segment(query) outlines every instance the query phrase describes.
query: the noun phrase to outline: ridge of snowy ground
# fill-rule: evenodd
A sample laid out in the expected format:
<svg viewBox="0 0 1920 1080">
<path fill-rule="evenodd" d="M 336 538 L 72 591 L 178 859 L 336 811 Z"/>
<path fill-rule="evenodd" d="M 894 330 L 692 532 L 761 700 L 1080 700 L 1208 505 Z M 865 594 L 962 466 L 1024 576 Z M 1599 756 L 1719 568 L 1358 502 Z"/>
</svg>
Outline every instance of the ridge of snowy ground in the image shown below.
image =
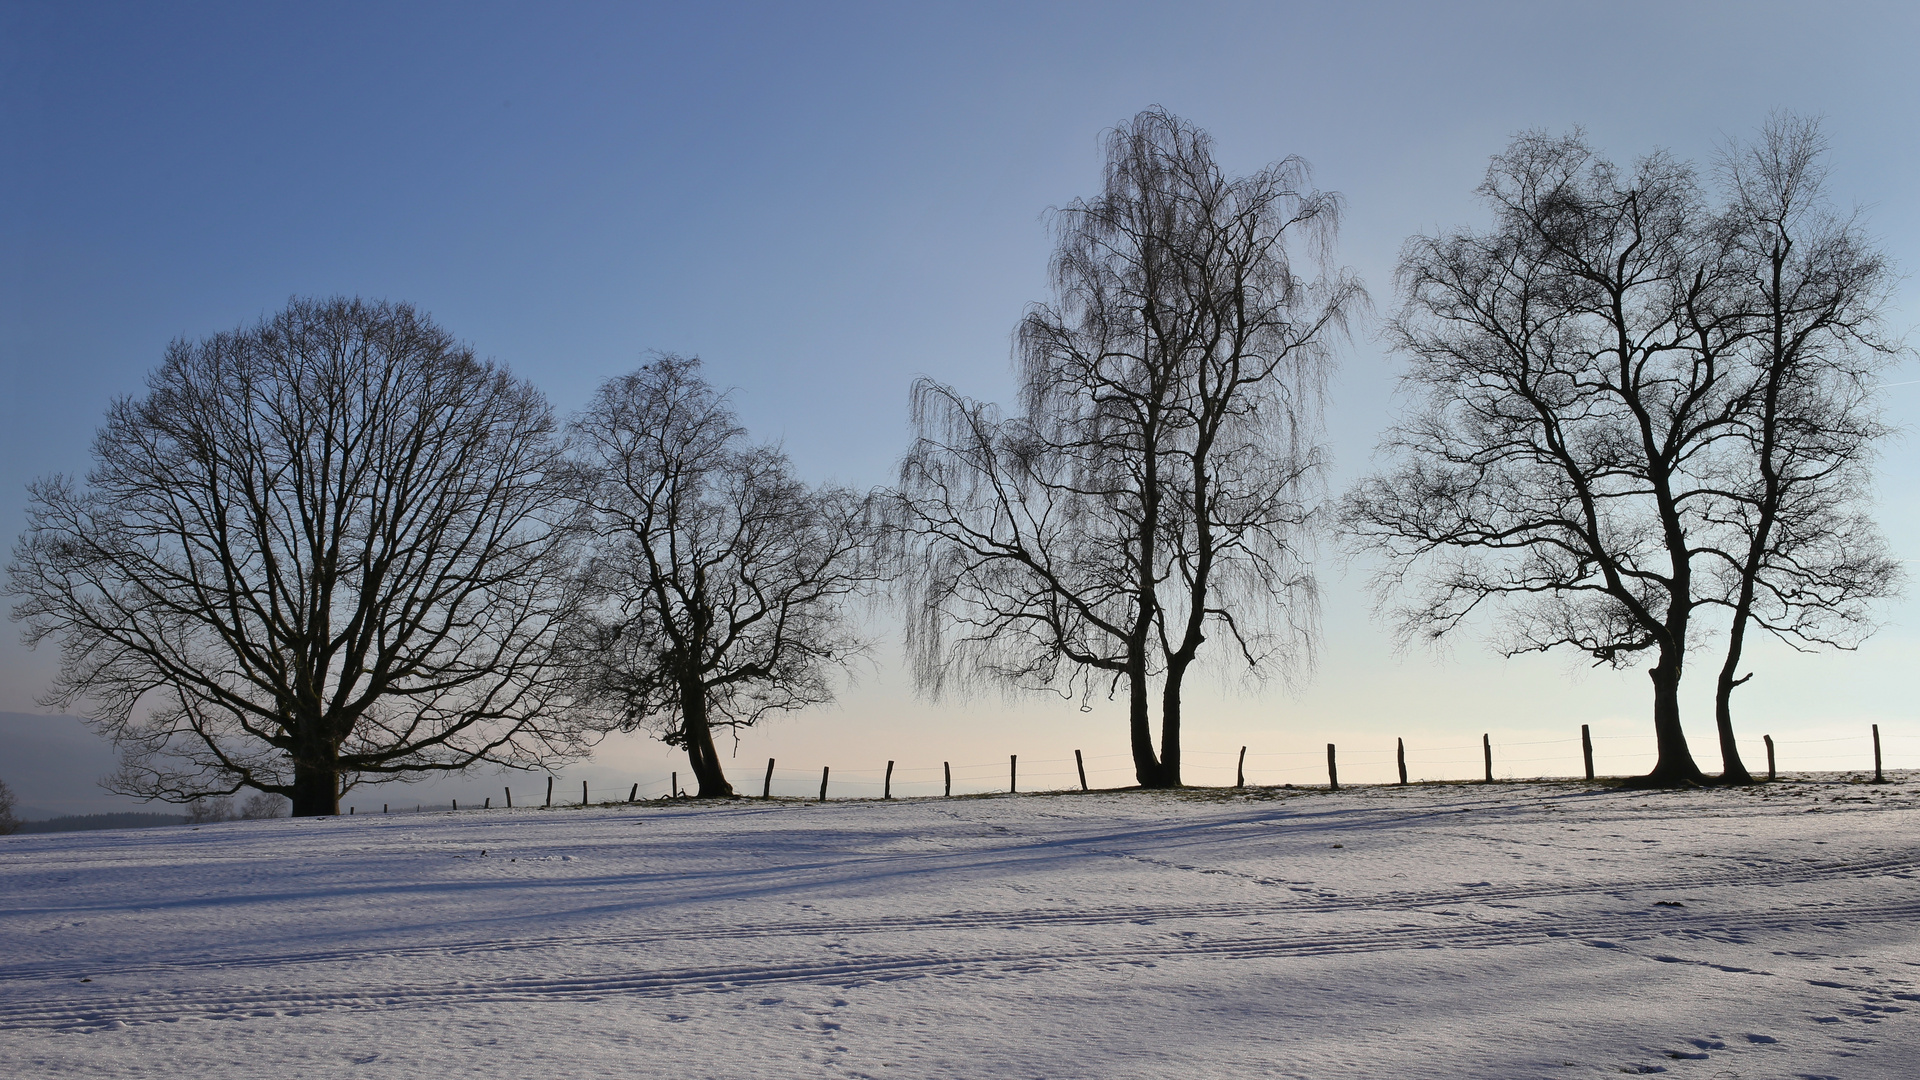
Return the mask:
<svg viewBox="0 0 1920 1080">
<path fill-rule="evenodd" d="M 1920 1066 L 1920 781 L 1908 773 L 1885 785 L 1810 780 L 1745 789 L 1643 792 L 1572 783 L 1050 795 L 871 802 L 759 801 L 348 817 L 0 838 L 0 1072 L 13 1077 L 197 1076 L 1151 1077 L 1550 1077 L 1649 1071 L 1700 1077 L 1914 1077 Z"/>
</svg>

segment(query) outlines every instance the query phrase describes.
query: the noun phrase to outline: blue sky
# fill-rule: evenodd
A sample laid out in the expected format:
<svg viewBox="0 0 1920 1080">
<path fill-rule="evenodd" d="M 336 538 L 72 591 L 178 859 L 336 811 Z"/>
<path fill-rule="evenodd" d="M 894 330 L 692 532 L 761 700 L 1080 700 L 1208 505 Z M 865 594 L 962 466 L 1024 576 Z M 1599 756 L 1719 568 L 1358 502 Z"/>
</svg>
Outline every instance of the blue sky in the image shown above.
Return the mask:
<svg viewBox="0 0 1920 1080">
<path fill-rule="evenodd" d="M 137 391 L 167 342 L 248 323 L 297 295 L 356 294 L 406 300 L 545 388 L 564 409 L 653 348 L 701 354 L 758 435 L 781 440 L 808 476 L 884 484 L 904 443 L 907 383 L 925 372 L 983 397 L 1008 395 L 1008 335 L 1025 304 L 1044 297 L 1046 209 L 1096 189 L 1102 130 L 1155 103 L 1208 128 L 1233 171 L 1300 153 L 1350 207 L 1339 254 L 1388 309 L 1395 252 L 1410 233 L 1480 220 L 1472 194 L 1488 159 L 1519 129 L 1581 127 L 1622 160 L 1658 147 L 1704 163 L 1723 138 L 1748 134 L 1776 107 L 1825 117 L 1836 196 L 1861 206 L 1885 248 L 1908 273 L 1920 267 L 1920 87 L 1910 69 L 1920 18 L 1908 4 L 1667 4 L 949 4 L 829 5 L 31 4 L 7 1 L 0 14 L 0 534 L 17 536 L 30 477 L 85 468 L 92 430 L 111 396 Z M 1188 742 L 1225 755 L 1243 743 L 1306 756 L 1325 743 L 1466 745 L 1491 728 L 1517 744 L 1603 724 L 1624 751 L 1648 729 L 1644 675 L 1581 674 L 1572 660 L 1499 661 L 1465 640 L 1448 657 L 1398 656 L 1366 612 L 1360 576 L 1327 553 L 1328 632 L 1319 679 L 1303 692 L 1206 690 Z M 1116 715 L 1042 702 L 926 705 L 914 699 L 890 651 L 837 710 L 785 721 L 742 744 L 740 761 L 878 758 L 957 761 L 1125 752 Z M 1885 631 L 1857 656 L 1764 660 L 1745 728 L 1808 739 L 1860 735 L 1868 722 L 1920 737 L 1907 690 L 1920 663 L 1920 602 L 1889 606 Z M 1330 419 L 1341 478 L 1354 475 L 1392 414 L 1393 360 L 1365 327 L 1345 354 Z M 1892 445 L 1881 475 L 1882 518 L 1906 558 L 1920 555 L 1920 470 L 1908 440 Z M 0 710 L 34 712 L 54 659 L 0 639 Z M 659 748 L 622 743 L 596 766 L 625 773 L 671 768 Z M 1920 386 L 1889 388 L 1889 415 L 1909 428 L 1920 418 Z M 1920 293 L 1908 277 L 1892 314 L 1897 327 L 1920 322 Z M 1711 763 L 1706 709 L 1688 721 Z M 1903 762 L 1920 765 L 1920 738 L 1899 745 Z"/>
</svg>

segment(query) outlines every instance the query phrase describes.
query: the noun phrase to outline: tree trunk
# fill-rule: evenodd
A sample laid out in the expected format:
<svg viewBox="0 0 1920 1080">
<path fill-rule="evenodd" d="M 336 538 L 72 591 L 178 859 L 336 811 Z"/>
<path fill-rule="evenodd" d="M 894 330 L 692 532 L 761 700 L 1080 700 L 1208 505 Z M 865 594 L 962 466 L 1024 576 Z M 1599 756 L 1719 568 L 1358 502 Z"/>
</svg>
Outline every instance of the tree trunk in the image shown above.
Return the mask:
<svg viewBox="0 0 1920 1080">
<path fill-rule="evenodd" d="M 337 753 L 320 749 L 309 752 L 306 759 L 295 762 L 291 815 L 295 817 L 337 815 L 339 804 L 339 771 L 337 765 Z"/>
<path fill-rule="evenodd" d="M 1717 680 L 1715 706 L 1715 719 L 1724 769 L 1718 780 L 1724 784 L 1751 784 L 1755 780 L 1744 765 L 1738 750 L 1732 723 L 1730 703 L 1733 690 L 1745 680 L 1735 677 L 1743 646 L 1744 614 L 1740 612 L 1732 629 L 1726 659 Z"/>
<path fill-rule="evenodd" d="M 1744 633 L 1751 616 L 1760 566 L 1765 558 L 1782 495 L 1781 480 L 1774 460 L 1780 432 L 1778 422 L 1785 337 L 1779 302 L 1784 251 L 1776 245 L 1772 258 L 1773 329 L 1762 428 L 1758 455 L 1764 493 L 1741 575 L 1740 589 L 1733 612 L 1726 655 L 1717 681 L 1715 705 L 1716 726 L 1723 760 L 1722 784 L 1750 784 L 1755 781 L 1740 759 L 1731 719 L 1731 694 L 1745 680 L 1735 677 L 1744 649 Z"/>
<path fill-rule="evenodd" d="M 1129 724 L 1131 747 L 1135 765 L 1137 783 L 1144 788 L 1161 787 L 1161 762 L 1155 752 L 1150 723 L 1149 697 L 1147 681 L 1142 664 L 1130 666 L 1128 674 L 1129 692 Z"/>
<path fill-rule="evenodd" d="M 1160 753 L 1161 766 L 1159 786 L 1173 788 L 1182 787 L 1181 695 L 1184 678 L 1185 663 L 1168 671 L 1162 693 L 1162 727 Z"/>
<path fill-rule="evenodd" d="M 1654 719 L 1657 739 L 1658 759 L 1653 769 L 1642 781 L 1653 786 L 1677 786 L 1704 782 L 1705 778 L 1692 758 L 1681 723 L 1678 693 L 1681 676 L 1681 660 L 1664 646 L 1659 661 L 1649 672 L 1654 684 Z"/>
<path fill-rule="evenodd" d="M 681 692 L 683 735 L 691 769 L 698 785 L 695 798 L 731 798 L 735 793 L 725 776 L 713 744 L 711 729 L 707 719 L 705 687 L 696 680 L 683 681 Z"/>
<path fill-rule="evenodd" d="M 1157 442 L 1160 424 L 1158 400 L 1151 399 L 1146 403 L 1147 417 L 1142 433 L 1140 516 L 1136 538 L 1133 624 L 1127 644 L 1127 672 L 1130 684 L 1130 730 L 1138 784 L 1144 788 L 1166 787 L 1162 760 L 1155 754 L 1149 716 L 1149 690 L 1146 661 L 1148 641 L 1158 604 L 1154 567 L 1161 499 Z M 1150 351 L 1153 334 L 1152 302 L 1142 309 L 1143 350 Z"/>
</svg>

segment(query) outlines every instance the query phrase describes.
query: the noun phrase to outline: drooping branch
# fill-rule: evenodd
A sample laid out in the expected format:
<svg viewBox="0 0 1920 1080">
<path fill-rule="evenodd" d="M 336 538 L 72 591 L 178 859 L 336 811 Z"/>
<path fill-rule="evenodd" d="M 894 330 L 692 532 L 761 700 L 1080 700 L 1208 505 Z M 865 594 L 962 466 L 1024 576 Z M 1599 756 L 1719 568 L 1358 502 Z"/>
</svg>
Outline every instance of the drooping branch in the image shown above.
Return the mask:
<svg viewBox="0 0 1920 1080">
<path fill-rule="evenodd" d="M 903 464 L 896 513 L 908 535 L 910 632 L 917 679 L 928 691 L 987 683 L 1080 696 L 1125 686 L 1137 776 L 1144 785 L 1178 785 L 1180 773 L 1180 703 L 1184 679 L 1211 631 L 1225 633 L 1248 675 L 1308 670 L 1318 604 L 1310 562 L 1322 467 L 1320 404 L 1333 343 L 1364 296 L 1356 281 L 1324 263 L 1340 212 L 1339 197 L 1311 189 L 1305 163 L 1290 158 L 1244 178 L 1229 178 L 1216 166 L 1207 134 L 1156 108 L 1110 133 L 1105 191 L 1058 212 L 1052 301 L 1031 308 L 1015 336 L 1022 414 L 1012 419 L 928 380 L 916 385 L 912 402 L 916 439 Z M 1161 746 L 1156 753 L 1148 727 L 1151 680 L 1161 700 Z M 1321 272 L 1309 280 L 1294 261 L 1303 251 Z"/>
</svg>

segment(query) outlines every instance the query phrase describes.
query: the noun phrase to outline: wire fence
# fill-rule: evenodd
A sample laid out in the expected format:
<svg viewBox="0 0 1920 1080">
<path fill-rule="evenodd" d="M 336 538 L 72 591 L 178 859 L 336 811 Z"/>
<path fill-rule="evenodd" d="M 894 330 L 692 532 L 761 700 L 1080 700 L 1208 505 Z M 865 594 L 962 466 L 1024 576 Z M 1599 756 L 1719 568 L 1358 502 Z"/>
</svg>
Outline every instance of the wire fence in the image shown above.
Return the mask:
<svg viewBox="0 0 1920 1080">
<path fill-rule="evenodd" d="M 871 767 L 781 767 L 776 760 L 768 771 L 737 770 L 730 778 L 738 795 L 798 799 L 843 799 L 915 798 L 1125 788 L 1136 783 L 1131 754 L 1038 758 L 1009 757 L 991 762 L 921 764 L 877 763 Z M 1568 738 L 1438 745 L 1365 742 L 1332 746 L 1341 785 L 1398 783 L 1402 748 L 1409 782 L 1485 780 L 1489 766 L 1494 780 L 1577 778 L 1585 776 L 1583 737 Z M 537 776 L 523 785 L 504 783 L 498 792 L 441 804 L 383 802 L 376 807 L 353 802 L 348 812 L 386 813 L 564 807 L 666 800 L 689 794 L 690 774 L 670 770 L 611 785 Z M 1868 731 L 1860 734 L 1773 740 L 1770 754 L 1765 737 L 1741 740 L 1740 753 L 1750 773 L 1766 776 L 1770 760 L 1780 773 L 1843 772 L 1874 774 L 1887 756 L 1903 761 L 1920 759 L 1920 735 Z M 1229 787 L 1242 780 L 1250 787 L 1325 786 L 1329 783 L 1328 750 L 1256 751 L 1250 747 L 1233 750 L 1190 749 L 1183 752 L 1183 780 L 1195 787 Z M 1658 757 L 1653 735 L 1591 736 L 1596 775 L 1619 777 L 1649 771 Z"/>
</svg>

